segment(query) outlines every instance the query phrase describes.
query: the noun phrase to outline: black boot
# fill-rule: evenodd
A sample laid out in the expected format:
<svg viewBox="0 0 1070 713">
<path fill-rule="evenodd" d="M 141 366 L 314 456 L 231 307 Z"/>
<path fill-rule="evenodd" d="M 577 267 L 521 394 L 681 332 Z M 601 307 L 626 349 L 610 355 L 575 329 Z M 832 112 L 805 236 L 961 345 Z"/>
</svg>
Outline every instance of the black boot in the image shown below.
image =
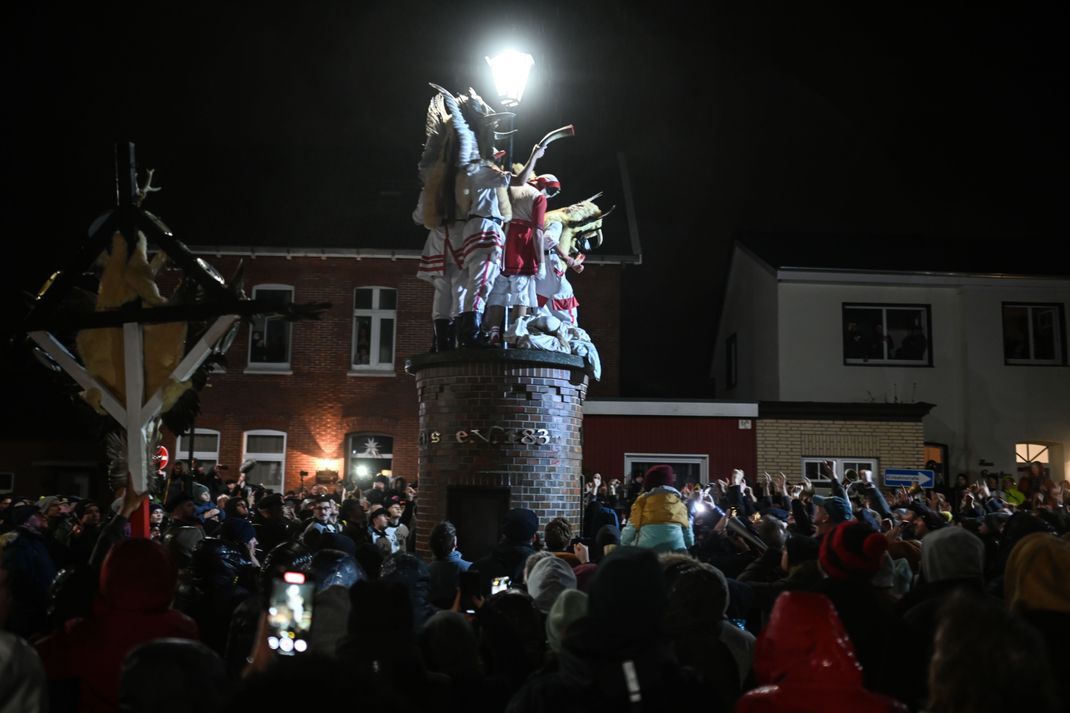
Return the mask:
<svg viewBox="0 0 1070 713">
<path fill-rule="evenodd" d="M 483 335 L 480 328 L 482 314 L 478 312 L 462 312 L 458 317 L 456 321 L 457 325 L 457 336 L 458 346 L 462 348 L 481 348 L 487 346 Z"/>
<path fill-rule="evenodd" d="M 433 321 L 434 327 L 434 346 L 432 351 L 437 352 L 445 352 L 453 349 L 452 336 L 451 321 L 447 319 L 437 319 Z"/>
</svg>

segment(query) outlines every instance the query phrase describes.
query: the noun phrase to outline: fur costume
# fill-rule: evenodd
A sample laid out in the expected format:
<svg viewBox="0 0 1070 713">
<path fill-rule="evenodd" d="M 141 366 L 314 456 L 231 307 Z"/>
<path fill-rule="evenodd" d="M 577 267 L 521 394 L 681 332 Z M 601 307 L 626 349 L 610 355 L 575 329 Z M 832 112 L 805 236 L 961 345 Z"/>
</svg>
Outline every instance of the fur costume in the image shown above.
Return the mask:
<svg viewBox="0 0 1070 713">
<path fill-rule="evenodd" d="M 116 309 L 137 299 L 145 306 L 158 306 L 168 302 L 160 294 L 154 278 L 162 263 L 148 263 L 146 237 L 140 232 L 132 254 L 128 253 L 128 242 L 120 233 L 114 233 L 111 250 L 105 261 L 96 304 L 97 311 Z M 169 376 L 183 358 L 188 325 L 184 322 L 143 325 L 144 370 L 144 395 L 148 400 L 161 386 L 165 386 L 163 410 L 167 411 L 190 386 L 189 382 L 173 382 Z M 122 328 L 98 328 L 79 331 L 76 340 L 78 351 L 87 371 L 95 378 L 108 387 L 121 403 L 125 403 L 124 345 Z M 102 396 L 97 389 L 89 389 L 82 396 L 99 412 L 103 412 L 100 403 Z"/>
</svg>

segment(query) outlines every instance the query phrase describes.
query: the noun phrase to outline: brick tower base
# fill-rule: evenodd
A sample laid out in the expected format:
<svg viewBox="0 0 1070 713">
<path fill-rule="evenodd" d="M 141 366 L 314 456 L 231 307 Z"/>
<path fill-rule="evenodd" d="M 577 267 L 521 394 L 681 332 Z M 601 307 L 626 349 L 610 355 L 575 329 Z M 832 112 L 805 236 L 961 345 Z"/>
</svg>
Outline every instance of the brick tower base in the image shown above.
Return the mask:
<svg viewBox="0 0 1070 713">
<path fill-rule="evenodd" d="M 579 535 L 582 485 L 582 406 L 588 383 L 580 357 L 536 350 L 466 349 L 418 356 L 408 361 L 405 369 L 416 377 L 420 420 L 419 451 L 419 497 L 416 518 L 416 547 L 419 555 L 429 557 L 429 532 L 437 523 L 449 518 L 458 528 L 458 549 L 470 560 L 485 555 L 498 539 L 501 516 L 511 507 L 531 508 L 539 517 L 541 530 L 554 517 L 565 517 Z"/>
</svg>

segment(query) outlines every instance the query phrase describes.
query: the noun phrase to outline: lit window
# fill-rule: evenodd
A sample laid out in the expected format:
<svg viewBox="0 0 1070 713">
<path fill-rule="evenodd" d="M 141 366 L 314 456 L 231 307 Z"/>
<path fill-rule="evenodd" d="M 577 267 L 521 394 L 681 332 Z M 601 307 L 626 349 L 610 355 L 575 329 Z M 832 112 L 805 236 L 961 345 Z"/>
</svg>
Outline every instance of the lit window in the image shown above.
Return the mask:
<svg viewBox="0 0 1070 713">
<path fill-rule="evenodd" d="M 220 431 L 206 429 L 195 429 L 191 439 L 189 433 L 178 435 L 176 443 L 176 451 L 173 462 L 188 462 L 190 457 L 190 446 L 193 450 L 193 457 L 206 471 L 218 463 L 219 457 Z"/>
<path fill-rule="evenodd" d="M 291 355 L 291 323 L 278 315 L 258 315 L 253 318 L 250 330 L 248 366 L 252 371 L 289 370 Z M 253 298 L 270 304 L 287 305 L 293 303 L 294 291 L 292 287 L 283 285 L 260 285 L 253 288 Z"/>
<path fill-rule="evenodd" d="M 1065 365 L 1065 350 L 1063 326 L 1064 321 L 1063 304 L 1054 304 L 1004 303 L 1002 307 L 1004 348 L 1005 363 L 1009 365 Z"/>
<path fill-rule="evenodd" d="M 932 366 L 931 312 L 929 305 L 902 305 L 842 304 L 843 345 L 844 363 L 850 365 Z"/>
<path fill-rule="evenodd" d="M 392 373 L 394 369 L 397 291 L 393 289 L 381 287 L 361 287 L 354 289 L 352 368 L 356 371 L 380 371 Z"/>
<path fill-rule="evenodd" d="M 392 475 L 393 436 L 374 433 L 355 433 L 347 435 L 346 474 L 347 481 L 363 489 L 370 487 L 370 479 L 380 474 Z"/>
<path fill-rule="evenodd" d="M 247 481 L 251 484 L 258 484 L 275 492 L 283 492 L 285 483 L 286 433 L 272 430 L 253 430 L 244 433 L 243 461 L 252 460 L 257 463 L 247 476 Z"/>
<path fill-rule="evenodd" d="M 1017 464 L 1028 464 L 1034 462 L 1038 462 L 1047 465 L 1050 461 L 1050 455 L 1049 448 L 1046 444 L 1032 443 L 1018 443 L 1015 447 Z"/>
</svg>

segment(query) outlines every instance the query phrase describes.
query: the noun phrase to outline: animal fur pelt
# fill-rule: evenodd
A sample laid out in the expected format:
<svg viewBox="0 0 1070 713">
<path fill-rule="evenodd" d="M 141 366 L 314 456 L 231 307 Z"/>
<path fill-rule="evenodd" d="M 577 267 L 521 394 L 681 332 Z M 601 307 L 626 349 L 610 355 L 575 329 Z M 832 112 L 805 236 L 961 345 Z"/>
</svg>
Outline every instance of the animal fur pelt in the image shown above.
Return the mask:
<svg viewBox="0 0 1070 713">
<path fill-rule="evenodd" d="M 140 233 L 132 253 L 128 252 L 128 241 L 118 232 L 113 236 L 111 250 L 106 257 L 96 302 L 96 311 L 112 310 L 136 300 L 146 306 L 157 306 L 168 302 L 161 295 L 155 283 L 155 273 L 162 263 L 149 264 L 145 236 Z M 143 329 L 144 371 L 143 379 L 145 400 L 166 384 L 163 410 L 167 410 L 189 386 L 189 382 L 177 383 L 170 380 L 170 375 L 184 356 L 187 326 L 184 322 L 145 325 Z M 80 330 L 75 341 L 86 370 L 109 389 L 121 403 L 125 403 L 126 392 L 123 333 L 121 328 L 100 328 Z M 89 389 L 82 396 L 100 413 L 102 396 L 97 389 Z"/>
<path fill-rule="evenodd" d="M 562 224 L 562 233 L 559 239 L 559 246 L 564 254 L 571 255 L 580 252 L 579 247 L 584 241 L 594 239 L 597 235 L 597 243 L 601 244 L 602 211 L 593 201 L 584 201 L 566 207 L 547 212 L 545 219 L 546 225 L 556 222 Z"/>
<path fill-rule="evenodd" d="M 109 482 L 114 489 L 125 485 L 127 474 L 131 471 L 127 449 L 127 437 L 124 430 L 115 430 L 107 433 L 104 439 Z M 155 419 L 146 425 L 146 449 L 143 455 L 145 462 L 145 472 L 154 472 L 153 460 L 161 440 L 160 419 Z"/>
</svg>

